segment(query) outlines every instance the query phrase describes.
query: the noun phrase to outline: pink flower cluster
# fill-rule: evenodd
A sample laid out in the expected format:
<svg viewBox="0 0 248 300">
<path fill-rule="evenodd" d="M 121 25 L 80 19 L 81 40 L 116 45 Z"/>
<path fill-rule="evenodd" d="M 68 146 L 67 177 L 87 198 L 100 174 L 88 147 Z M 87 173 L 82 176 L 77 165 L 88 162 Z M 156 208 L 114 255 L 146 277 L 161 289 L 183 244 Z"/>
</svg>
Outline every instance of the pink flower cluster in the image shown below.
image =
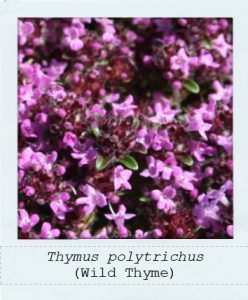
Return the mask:
<svg viewBox="0 0 248 300">
<path fill-rule="evenodd" d="M 36 18 L 32 19 L 22 18 L 19 22 L 18 40 L 19 44 L 18 52 L 19 154 L 18 160 L 19 174 L 18 222 L 19 238 L 25 239 L 144 238 L 229 238 L 233 237 L 232 130 L 232 20 L 222 18 L 117 18 Z"/>
</svg>

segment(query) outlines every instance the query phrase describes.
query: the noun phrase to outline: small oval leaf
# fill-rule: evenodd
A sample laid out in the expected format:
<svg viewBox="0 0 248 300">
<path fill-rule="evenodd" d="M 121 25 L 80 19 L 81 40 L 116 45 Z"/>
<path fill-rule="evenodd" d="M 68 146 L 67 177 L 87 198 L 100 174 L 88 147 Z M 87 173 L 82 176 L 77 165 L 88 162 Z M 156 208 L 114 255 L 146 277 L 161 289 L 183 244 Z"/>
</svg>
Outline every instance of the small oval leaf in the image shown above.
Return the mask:
<svg viewBox="0 0 248 300">
<path fill-rule="evenodd" d="M 104 169 L 110 164 L 111 160 L 107 158 L 105 158 L 101 155 L 98 155 L 97 160 L 96 158 L 96 162 L 95 164 L 96 170 L 100 171 Z"/>
<path fill-rule="evenodd" d="M 138 128 L 140 124 L 140 120 L 136 117 L 133 119 L 133 124 L 132 124 L 134 129 L 137 129 Z"/>
<path fill-rule="evenodd" d="M 109 64 L 110 63 L 106 60 L 101 60 L 103 61 L 99 62 L 100 67 L 101 66 L 105 66 Z"/>
<path fill-rule="evenodd" d="M 187 154 L 186 154 L 182 156 L 182 161 L 185 165 L 190 166 L 192 166 L 194 164 L 194 160 L 193 160 L 192 156 L 191 156 Z"/>
<path fill-rule="evenodd" d="M 149 202 L 150 200 L 150 198 L 145 196 L 143 196 L 139 198 L 139 201 L 144 202 Z"/>
<path fill-rule="evenodd" d="M 198 94 L 200 91 L 200 87 L 197 82 L 196 82 L 193 80 L 188 80 L 186 81 L 185 81 L 183 85 L 185 89 L 186 89 L 190 92 L 196 94 Z"/>
<path fill-rule="evenodd" d="M 101 134 L 99 128 L 95 127 L 93 127 L 91 128 L 92 132 L 97 139 Z"/>
<path fill-rule="evenodd" d="M 127 155 L 127 157 L 126 155 L 123 159 L 117 160 L 121 163 L 126 167 L 132 170 L 138 170 L 139 167 L 137 162 L 134 157 L 133 157 L 129 155 Z"/>
<path fill-rule="evenodd" d="M 212 44 L 210 39 L 208 38 L 204 39 L 202 42 L 202 46 L 208 50 L 211 50 L 212 48 Z"/>
</svg>

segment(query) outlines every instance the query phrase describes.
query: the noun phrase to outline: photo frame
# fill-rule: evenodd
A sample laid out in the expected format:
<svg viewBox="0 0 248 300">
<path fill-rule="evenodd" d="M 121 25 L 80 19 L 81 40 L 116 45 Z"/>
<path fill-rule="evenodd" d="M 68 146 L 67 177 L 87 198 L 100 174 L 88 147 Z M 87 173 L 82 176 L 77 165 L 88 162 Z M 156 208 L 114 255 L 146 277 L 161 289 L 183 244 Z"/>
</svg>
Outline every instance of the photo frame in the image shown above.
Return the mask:
<svg viewBox="0 0 248 300">
<path fill-rule="evenodd" d="M 246 15 L 247 1 L 204 1 L 200 5 L 196 0 L 156 1 L 138 1 L 134 3 L 129 0 L 117 1 L 94 1 L 53 2 L 44 2 L 8 1 L 1 4 L 1 32 L 9 34 L 1 34 L 1 166 L 1 286 L 3 299 L 28 299 L 35 294 L 38 299 L 50 299 L 55 292 L 61 299 L 76 298 L 78 294 L 97 299 L 100 294 L 103 299 L 124 299 L 128 297 L 136 299 L 149 299 L 153 296 L 160 297 L 165 294 L 172 299 L 179 299 L 183 294 L 186 299 L 197 299 L 200 293 L 203 299 L 247 299 L 247 272 L 244 266 L 247 259 L 247 230 L 248 226 L 246 192 L 246 155 L 248 148 L 246 141 L 246 106 L 245 95 L 247 83 L 247 56 L 248 44 L 246 38 L 248 28 Z M 234 238 L 218 240 L 214 239 L 182 240 L 178 239 L 100 240 L 93 239 L 73 240 L 17 240 L 17 90 L 17 19 L 28 17 L 44 18 L 81 17 L 145 17 L 202 18 L 206 17 L 219 18 L 233 18 L 233 50 L 234 60 L 233 65 L 234 89 L 233 93 L 234 157 Z M 145 281 L 141 278 L 127 278 L 125 268 L 135 267 L 130 259 L 130 252 L 136 254 L 166 254 L 171 258 L 173 254 L 198 255 L 203 254 L 204 258 L 202 262 L 187 261 L 183 263 L 169 260 L 166 267 L 171 279 L 166 279 L 162 276 Z M 116 267 L 117 277 L 96 277 L 77 280 L 77 269 L 83 267 L 95 267 L 98 272 L 102 267 L 107 272 Z M 79 261 L 73 256 L 71 264 L 66 264 L 66 254 L 99 254 L 96 262 Z M 163 270 L 166 266 L 160 261 L 156 262 L 144 261 L 137 266 L 144 269 L 155 269 Z M 114 260 L 113 265 L 109 258 L 111 253 Z M 51 251 L 55 253 L 51 259 Z"/>
</svg>

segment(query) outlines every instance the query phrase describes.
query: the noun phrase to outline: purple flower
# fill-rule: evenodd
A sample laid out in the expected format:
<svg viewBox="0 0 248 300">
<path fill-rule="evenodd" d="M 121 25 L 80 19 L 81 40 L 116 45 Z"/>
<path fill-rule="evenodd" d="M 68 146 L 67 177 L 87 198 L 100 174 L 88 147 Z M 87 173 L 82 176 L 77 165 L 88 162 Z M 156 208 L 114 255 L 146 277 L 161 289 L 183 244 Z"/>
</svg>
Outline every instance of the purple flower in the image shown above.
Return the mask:
<svg viewBox="0 0 248 300">
<path fill-rule="evenodd" d="M 62 165 L 57 165 L 55 169 L 56 175 L 59 176 L 63 176 L 66 172 L 66 167 Z"/>
<path fill-rule="evenodd" d="M 213 155 L 215 153 L 215 149 L 212 147 L 207 145 L 203 142 L 193 141 L 191 141 L 191 147 L 190 145 L 191 152 L 195 157 L 200 162 L 205 160 L 204 155 Z"/>
<path fill-rule="evenodd" d="M 217 144 L 223 147 L 229 155 L 232 154 L 233 146 L 233 137 L 231 135 L 229 136 L 216 135 L 216 140 Z"/>
<path fill-rule="evenodd" d="M 21 132 L 24 137 L 35 138 L 37 137 L 37 134 L 35 132 L 35 125 L 29 120 L 31 119 L 26 119 L 21 122 Z"/>
<path fill-rule="evenodd" d="M 40 171 L 41 169 L 44 173 L 48 174 L 51 172 L 53 165 L 55 162 L 57 158 L 57 152 L 53 151 L 49 154 L 45 155 L 43 153 L 39 152 L 34 152 L 31 158 L 31 164 L 32 168 L 36 171 Z"/>
<path fill-rule="evenodd" d="M 118 228 L 120 228 L 124 227 L 125 220 L 128 220 L 136 216 L 135 215 L 135 214 L 130 213 L 126 213 L 126 207 L 124 205 L 120 205 L 119 209 L 117 213 L 107 214 L 105 214 L 105 217 L 109 220 L 113 220 Z"/>
<path fill-rule="evenodd" d="M 174 167 L 173 168 L 173 175 L 175 178 L 175 182 L 177 186 L 181 187 L 186 190 L 192 191 L 194 188 L 194 184 L 193 186 L 192 181 L 196 181 L 195 175 L 193 172 L 183 171 L 180 167 L 176 166 Z"/>
<path fill-rule="evenodd" d="M 50 88 L 53 83 L 54 85 L 54 79 L 49 76 L 45 74 L 41 68 L 41 66 L 37 64 L 32 67 L 34 68 L 30 70 L 28 78 L 29 76 L 31 80 L 37 87 L 38 91 L 42 94 L 44 93 Z"/>
<path fill-rule="evenodd" d="M 107 231 L 105 227 L 101 229 L 94 237 L 98 239 L 107 239 L 108 237 Z"/>
<path fill-rule="evenodd" d="M 155 228 L 152 232 L 153 237 L 157 238 L 161 238 L 163 234 L 163 233 L 159 228 Z"/>
<path fill-rule="evenodd" d="M 28 106 L 32 106 L 36 104 L 37 100 L 38 97 L 39 99 L 39 94 L 35 93 L 35 91 L 33 88 L 33 84 L 27 84 L 19 86 L 19 100 L 22 104 L 24 103 Z M 26 111 L 26 107 L 25 105 L 25 109 Z"/>
<path fill-rule="evenodd" d="M 170 140 L 169 138 L 168 131 L 165 129 L 159 132 L 155 135 L 154 136 L 152 144 L 152 148 L 156 151 L 158 151 L 162 149 L 168 150 L 172 150 L 173 149 L 173 145 Z"/>
<path fill-rule="evenodd" d="M 119 104 L 115 103 L 112 104 L 113 111 L 113 115 L 121 117 L 126 118 L 130 116 L 134 116 L 134 109 L 138 108 L 137 107 L 136 105 L 132 104 L 133 102 L 133 97 L 134 96 L 130 95 L 125 99 L 125 101 Z"/>
<path fill-rule="evenodd" d="M 28 37 L 34 32 L 34 27 L 32 22 L 28 22 L 28 21 L 25 22 L 19 21 L 19 43 L 20 45 L 24 45 L 27 41 Z"/>
<path fill-rule="evenodd" d="M 35 122 L 39 123 L 37 124 L 43 125 L 43 124 L 47 123 L 48 119 L 48 115 L 45 113 L 37 113 L 35 116 Z"/>
<path fill-rule="evenodd" d="M 165 180 L 170 180 L 171 178 L 172 173 L 174 166 L 178 165 L 177 164 L 177 161 L 174 154 L 171 152 L 167 152 L 167 157 L 164 163 L 164 167 L 162 171 L 162 178 Z"/>
<path fill-rule="evenodd" d="M 74 133 L 70 132 L 66 132 L 64 135 L 63 140 L 63 144 L 72 148 L 75 146 L 78 141 L 78 139 L 76 135 Z"/>
<path fill-rule="evenodd" d="M 90 231 L 86 229 L 87 230 L 83 230 L 80 234 L 79 238 L 82 239 L 88 239 L 92 238 L 91 232 Z"/>
<path fill-rule="evenodd" d="M 114 181 L 114 186 L 115 190 L 119 190 L 122 186 L 124 189 L 131 190 L 132 187 L 128 181 L 130 178 L 132 174 L 132 171 L 130 170 L 124 169 L 121 165 L 117 165 L 119 166 L 115 167 L 113 176 L 112 177 L 113 183 Z"/>
<path fill-rule="evenodd" d="M 19 209 L 19 214 L 18 225 L 22 230 L 22 232 L 30 232 L 31 229 L 38 223 L 40 219 L 38 215 L 36 214 L 32 214 L 29 218 L 29 216 L 28 212 L 24 209 Z"/>
<path fill-rule="evenodd" d="M 159 125 L 166 124 L 174 119 L 177 114 L 180 113 L 181 110 L 177 109 L 172 109 L 171 106 L 171 101 L 167 100 L 162 101 L 164 102 L 156 102 L 154 106 L 154 108 L 155 116 L 149 118 L 150 121 L 154 123 L 158 123 Z"/>
<path fill-rule="evenodd" d="M 136 141 L 141 144 L 147 149 L 151 147 L 156 151 L 158 151 L 162 149 L 169 150 L 173 149 L 173 145 L 170 140 L 169 137 L 168 132 L 166 129 L 159 131 L 155 130 L 154 128 L 148 131 L 145 127 L 138 131 L 138 136 Z"/>
<path fill-rule="evenodd" d="M 115 40 L 115 33 L 116 31 L 112 20 L 105 18 L 99 19 L 101 18 L 95 20 L 103 27 L 104 33 L 102 36 L 102 40 L 105 42 L 110 42 L 114 40 Z"/>
<path fill-rule="evenodd" d="M 146 177 L 158 178 L 161 172 L 163 171 L 164 167 L 164 163 L 160 160 L 154 160 L 156 159 L 152 156 L 149 156 L 147 159 L 148 169 L 143 170 L 140 174 L 141 176 Z"/>
<path fill-rule="evenodd" d="M 40 237 L 43 239 L 50 239 L 57 238 L 60 234 L 60 230 L 55 228 L 53 230 L 51 224 L 47 222 L 44 222 L 41 229 Z"/>
<path fill-rule="evenodd" d="M 210 98 L 209 103 L 203 103 L 199 109 L 195 109 L 194 112 L 196 115 L 199 114 L 202 116 L 203 120 L 207 120 L 209 121 L 214 120 L 215 116 L 216 106 L 216 100 Z"/>
<path fill-rule="evenodd" d="M 226 58 L 227 54 L 229 53 L 232 48 L 232 46 L 226 42 L 225 38 L 223 33 L 217 37 L 217 38 L 212 41 L 212 48 L 217 51 L 218 51 L 220 55 L 224 58 Z"/>
<path fill-rule="evenodd" d="M 58 193 L 54 195 L 50 198 L 50 207 L 55 215 L 59 220 L 64 220 L 65 218 L 65 212 L 66 214 L 69 210 L 68 206 L 64 203 L 66 202 L 70 199 L 70 195 L 66 192 L 61 192 L 63 193 Z"/>
<path fill-rule="evenodd" d="M 203 194 L 201 194 L 198 198 L 198 200 L 199 204 L 198 204 L 194 207 L 193 212 L 194 215 L 197 219 L 197 224 L 201 226 L 206 229 L 210 227 L 213 221 L 218 221 L 220 220 L 219 211 L 220 210 L 215 201 L 210 201 L 207 195 Z"/>
<path fill-rule="evenodd" d="M 135 231 L 135 238 L 138 239 L 143 239 L 145 236 L 144 232 L 141 230 L 139 229 Z"/>
<path fill-rule="evenodd" d="M 231 237 L 233 237 L 233 225 L 228 225 L 226 230 L 228 235 Z"/>
<path fill-rule="evenodd" d="M 153 143 L 154 137 L 156 134 L 156 130 L 154 129 L 149 130 L 149 131 L 145 128 L 143 128 L 138 131 L 138 135 L 136 141 L 141 144 L 147 149 L 149 149 Z"/>
<path fill-rule="evenodd" d="M 83 193 L 87 196 L 85 197 L 81 197 L 76 200 L 76 205 L 84 205 L 84 212 L 85 214 L 89 214 L 92 213 L 96 206 L 97 207 L 103 207 L 107 205 L 106 196 L 101 193 L 93 188 L 93 187 L 87 184 L 83 187 Z"/>
<path fill-rule="evenodd" d="M 218 101 L 222 100 L 225 102 L 229 102 L 232 97 L 233 92 L 232 85 L 226 85 L 224 88 L 218 80 L 215 80 L 212 85 L 213 89 L 217 92 L 209 95 L 209 99 Z"/>
<path fill-rule="evenodd" d="M 41 152 L 34 152 L 31 147 L 26 147 L 21 153 L 19 157 L 19 167 L 22 169 L 26 170 L 30 168 L 31 167 L 37 172 L 41 170 L 45 173 L 49 174 L 52 169 L 53 165 L 57 158 L 57 152 L 54 151 L 49 154 L 46 155 Z"/>
<path fill-rule="evenodd" d="M 187 122 L 186 131 L 191 132 L 197 132 L 201 135 L 204 140 L 206 140 L 208 139 L 206 133 L 208 131 L 211 129 L 212 125 L 203 121 L 202 116 L 202 115 L 198 113 L 191 116 L 189 116 L 187 120 Z"/>
<path fill-rule="evenodd" d="M 79 160 L 78 166 L 81 167 L 84 165 L 90 164 L 93 163 L 96 158 L 97 154 L 97 153 L 92 146 L 92 142 L 89 140 L 82 144 L 77 143 L 73 149 L 74 152 L 72 153 L 71 154 L 72 157 Z"/>
<path fill-rule="evenodd" d="M 206 229 L 213 225 L 213 221 L 221 221 L 220 213 L 220 209 L 221 209 L 219 205 L 220 203 L 225 206 L 227 207 L 231 204 L 230 203 L 226 196 L 226 192 L 232 190 L 233 186 L 232 182 L 231 180 L 227 180 L 221 187 L 219 190 L 211 190 L 206 194 L 201 194 L 198 198 L 198 204 L 194 207 L 193 212 L 194 215 L 197 219 L 197 223 Z"/>
<path fill-rule="evenodd" d="M 31 186 L 25 186 L 24 191 L 25 195 L 29 197 L 33 196 L 35 193 L 35 189 Z"/>
<path fill-rule="evenodd" d="M 219 67 L 220 65 L 219 63 L 215 62 L 214 63 L 214 59 L 212 55 L 213 54 L 208 53 L 203 49 L 202 48 L 201 54 L 199 58 L 199 64 L 202 65 L 203 65 L 209 68 L 214 68 L 214 69 Z"/>
<path fill-rule="evenodd" d="M 106 110 L 99 105 L 100 104 L 97 104 L 93 105 L 90 109 L 86 110 L 86 114 L 88 118 L 92 118 L 94 119 L 99 116 L 104 117 L 106 114 Z"/>
<path fill-rule="evenodd" d="M 63 101 L 64 100 L 66 96 L 66 91 L 65 93 L 64 88 L 58 85 L 55 85 L 53 86 L 48 90 L 47 95 L 52 98 L 55 99 L 59 102 Z"/>
<path fill-rule="evenodd" d="M 227 207 L 230 205 L 230 201 L 228 199 L 226 195 L 226 192 L 232 190 L 233 188 L 233 184 L 231 180 L 227 180 L 221 187 L 219 190 L 215 190 L 215 189 L 210 190 L 207 194 L 208 198 L 213 200 L 216 204 L 221 203 L 225 206 Z"/>
<path fill-rule="evenodd" d="M 102 37 L 102 40 L 105 42 L 112 42 L 110 41 L 114 40 L 115 36 L 114 33 L 115 35 L 115 30 L 113 26 L 106 26 L 105 29 L 105 31 Z"/>
<path fill-rule="evenodd" d="M 46 173 L 48 174 L 52 169 L 54 164 L 57 159 L 57 157 L 58 155 L 56 151 L 52 151 L 51 153 L 46 155 L 45 157 L 45 161 L 42 167 L 45 172 Z"/>
<path fill-rule="evenodd" d="M 77 51 L 83 48 L 84 44 L 82 40 L 80 38 L 80 30 L 74 26 L 70 27 L 68 27 L 64 29 L 64 32 L 65 36 L 63 40 L 63 43 L 67 46 L 69 46 L 71 50 L 76 51 Z"/>
<path fill-rule="evenodd" d="M 159 190 L 155 190 L 151 191 L 151 198 L 156 201 L 157 201 L 157 207 L 158 209 L 163 211 L 167 214 L 173 214 L 177 211 L 175 209 L 176 205 L 173 199 L 176 195 L 176 190 L 170 186 L 167 186 L 166 188 L 161 191 Z"/>
<path fill-rule="evenodd" d="M 184 48 L 181 48 L 176 55 L 172 56 L 170 60 L 170 65 L 172 70 L 180 70 L 184 76 L 188 76 L 189 75 L 190 67 L 193 66 L 197 65 L 198 61 L 198 58 L 196 57 L 191 57 L 187 56 L 187 55 Z"/>
<path fill-rule="evenodd" d="M 42 170 L 43 166 L 44 165 L 46 160 L 46 156 L 41 152 L 34 152 L 31 157 L 31 167 L 37 172 L 41 170 Z"/>
<path fill-rule="evenodd" d="M 31 158 L 34 152 L 31 147 L 26 147 L 28 148 L 24 148 L 19 155 L 18 164 L 19 168 L 24 169 L 22 170 L 26 170 L 30 167 L 31 163 Z"/>
<path fill-rule="evenodd" d="M 53 58 L 49 66 L 45 69 L 48 75 L 56 80 L 60 78 L 60 77 L 64 72 L 68 64 L 66 63 L 68 62 L 60 62 Z"/>
</svg>

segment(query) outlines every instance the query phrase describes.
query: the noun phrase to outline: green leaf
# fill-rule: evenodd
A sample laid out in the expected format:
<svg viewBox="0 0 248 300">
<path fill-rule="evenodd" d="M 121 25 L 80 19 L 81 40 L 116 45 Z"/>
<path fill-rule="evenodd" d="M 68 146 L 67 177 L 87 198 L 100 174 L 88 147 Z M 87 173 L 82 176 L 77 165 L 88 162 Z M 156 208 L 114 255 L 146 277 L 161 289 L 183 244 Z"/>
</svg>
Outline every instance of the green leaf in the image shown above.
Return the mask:
<svg viewBox="0 0 248 300">
<path fill-rule="evenodd" d="M 188 80 L 186 81 L 185 81 L 183 85 L 185 89 L 186 88 L 189 92 L 196 94 L 198 94 L 200 91 L 200 87 L 197 82 L 196 82 L 193 80 Z"/>
<path fill-rule="evenodd" d="M 149 202 L 150 200 L 150 198 L 145 196 L 143 196 L 139 198 L 139 201 L 144 202 Z"/>
<path fill-rule="evenodd" d="M 93 127 L 91 128 L 92 132 L 97 139 L 101 134 L 99 128 L 95 127 Z"/>
<path fill-rule="evenodd" d="M 100 67 L 101 66 L 105 66 L 109 64 L 110 63 L 106 60 L 101 60 L 103 61 L 99 62 Z"/>
<path fill-rule="evenodd" d="M 185 120 L 185 116 L 183 115 L 178 115 L 177 118 L 178 121 L 183 122 Z"/>
<path fill-rule="evenodd" d="M 107 167 L 110 164 L 111 160 L 112 159 L 105 158 L 101 155 L 98 155 L 97 159 L 96 160 L 96 165 L 95 163 L 96 170 L 101 171 Z"/>
<path fill-rule="evenodd" d="M 138 128 L 140 124 L 140 120 L 139 119 L 135 117 L 133 120 L 133 125 L 132 123 L 133 127 L 133 128 L 137 129 Z"/>
<path fill-rule="evenodd" d="M 125 191 L 121 190 L 122 191 L 118 191 L 117 194 L 118 196 L 122 196 L 125 195 Z"/>
<path fill-rule="evenodd" d="M 202 42 L 202 46 L 208 50 L 211 50 L 212 48 L 212 44 L 210 39 L 208 38 L 204 39 Z"/>
<path fill-rule="evenodd" d="M 182 161 L 185 165 L 190 166 L 192 166 L 194 164 L 194 160 L 193 160 L 192 156 L 191 156 L 187 154 L 186 154 L 182 156 Z"/>
<path fill-rule="evenodd" d="M 134 157 L 133 157 L 129 155 L 127 155 L 127 157 L 126 155 L 123 159 L 117 160 L 121 163 L 126 167 L 132 170 L 138 170 L 139 167 L 137 162 Z"/>
</svg>

